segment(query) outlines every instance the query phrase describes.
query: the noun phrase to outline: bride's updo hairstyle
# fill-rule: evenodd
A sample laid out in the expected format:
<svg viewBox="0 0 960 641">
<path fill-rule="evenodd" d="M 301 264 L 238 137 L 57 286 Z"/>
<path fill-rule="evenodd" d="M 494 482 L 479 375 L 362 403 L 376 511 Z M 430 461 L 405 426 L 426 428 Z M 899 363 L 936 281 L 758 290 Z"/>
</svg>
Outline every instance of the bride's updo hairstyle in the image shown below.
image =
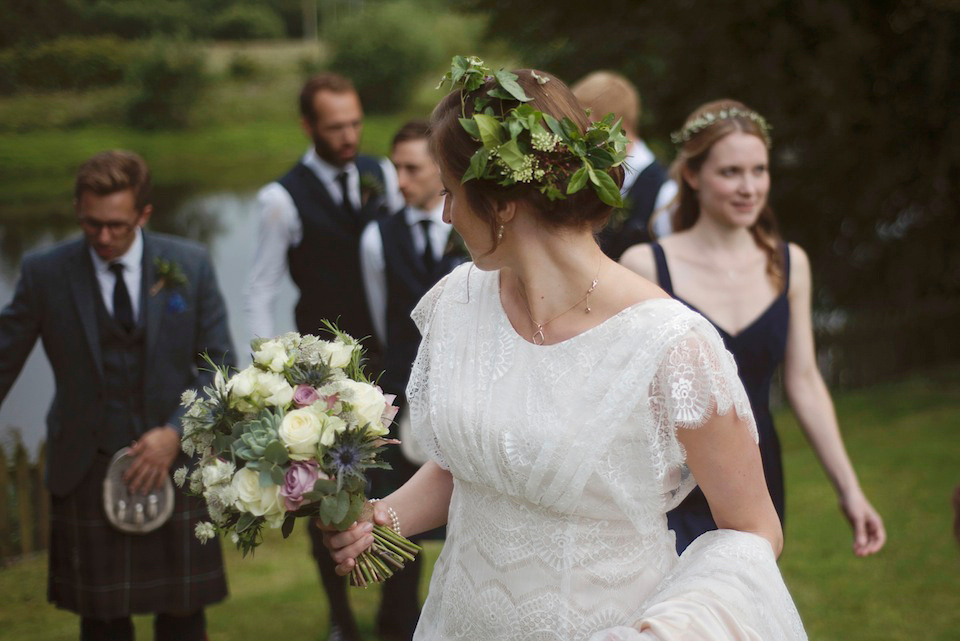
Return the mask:
<svg viewBox="0 0 960 641">
<path fill-rule="evenodd" d="M 726 99 L 704 104 L 695 110 L 686 120 L 682 129 L 671 136 L 678 147 L 678 154 L 670 168 L 670 175 L 680 187 L 671 219 L 673 231 L 681 231 L 691 228 L 699 219 L 700 207 L 696 191 L 684 180 L 683 175 L 685 169 L 692 173 L 698 173 L 708 157 L 710 151 L 717 142 L 731 133 L 740 132 L 760 138 L 769 149 L 771 143 L 768 124 L 759 114 L 738 101 Z M 785 285 L 784 265 L 785 261 L 783 243 L 769 199 L 764 205 L 755 223 L 749 229 L 756 243 L 767 255 L 767 272 L 774 286 L 779 290 Z"/>
<path fill-rule="evenodd" d="M 493 244 L 497 244 L 497 224 L 495 213 L 499 206 L 509 201 L 524 201 L 535 211 L 543 224 L 556 228 L 582 229 L 588 227 L 596 231 L 606 223 L 612 211 L 610 206 L 602 202 L 593 189 L 583 189 L 562 199 L 552 201 L 538 189 L 536 183 L 517 183 L 505 186 L 492 179 L 472 179 L 462 184 L 470 209 L 488 223 Z M 475 101 L 497 86 L 495 79 L 488 79 L 480 88 L 469 92 L 454 90 L 441 100 L 432 113 L 430 146 L 442 172 L 459 180 L 468 170 L 471 158 L 482 144 L 466 132 L 460 123 L 460 118 L 472 118 Z M 567 117 L 584 133 L 591 123 L 584 109 L 566 85 L 550 73 L 523 69 L 515 71 L 517 82 L 532 100 L 524 104 L 560 120 Z M 503 113 L 521 104 L 514 100 L 492 99 L 489 104 L 496 113 Z M 623 183 L 623 168 L 618 166 L 607 171 L 618 187 Z M 569 167 L 560 168 L 569 177 L 580 167 L 571 162 Z"/>
</svg>

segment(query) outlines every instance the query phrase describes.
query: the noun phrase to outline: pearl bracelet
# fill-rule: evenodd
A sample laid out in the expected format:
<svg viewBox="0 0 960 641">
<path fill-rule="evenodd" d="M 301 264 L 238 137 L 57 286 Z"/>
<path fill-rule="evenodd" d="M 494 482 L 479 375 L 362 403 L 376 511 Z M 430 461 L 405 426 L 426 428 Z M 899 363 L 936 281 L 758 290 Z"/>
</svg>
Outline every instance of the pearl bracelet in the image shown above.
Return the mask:
<svg viewBox="0 0 960 641">
<path fill-rule="evenodd" d="M 395 510 L 390 506 L 386 506 L 386 509 L 391 519 L 391 529 L 395 531 L 397 534 L 402 536 L 401 532 L 399 519 L 397 514 Z M 367 500 L 371 503 L 379 502 L 381 499 L 376 498 Z"/>
</svg>

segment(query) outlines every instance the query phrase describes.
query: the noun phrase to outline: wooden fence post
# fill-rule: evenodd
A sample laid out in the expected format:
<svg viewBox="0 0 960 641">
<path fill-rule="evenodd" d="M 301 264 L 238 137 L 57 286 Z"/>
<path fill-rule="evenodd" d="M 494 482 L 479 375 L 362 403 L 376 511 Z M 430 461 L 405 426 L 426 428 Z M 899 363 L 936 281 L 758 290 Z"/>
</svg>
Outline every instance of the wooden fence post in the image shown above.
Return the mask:
<svg viewBox="0 0 960 641">
<path fill-rule="evenodd" d="M 36 522 L 37 526 L 39 549 L 44 550 L 48 549 L 49 543 L 50 519 L 50 497 L 45 484 L 46 462 L 46 443 L 42 442 L 38 451 L 37 462 L 33 469 L 34 473 L 34 486 L 36 490 L 37 514 Z"/>
<path fill-rule="evenodd" d="M 21 554 L 27 555 L 34 550 L 33 539 L 33 505 L 30 478 L 30 466 L 27 453 L 22 443 L 18 443 L 14 455 L 17 501 L 19 517 L 19 525 L 21 544 Z"/>
<path fill-rule="evenodd" d="M 5 559 L 13 553 L 11 541 L 10 522 L 10 494 L 9 490 L 10 480 L 10 474 L 7 462 L 7 456 L 4 448 L 0 444 L 0 561 Z"/>
</svg>

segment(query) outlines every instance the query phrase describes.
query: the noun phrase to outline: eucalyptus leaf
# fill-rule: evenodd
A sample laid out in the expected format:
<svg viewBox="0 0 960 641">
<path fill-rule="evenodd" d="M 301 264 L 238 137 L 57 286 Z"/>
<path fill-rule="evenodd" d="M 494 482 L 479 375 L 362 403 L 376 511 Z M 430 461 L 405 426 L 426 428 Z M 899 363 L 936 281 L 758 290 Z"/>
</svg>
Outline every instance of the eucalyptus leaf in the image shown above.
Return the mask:
<svg viewBox="0 0 960 641">
<path fill-rule="evenodd" d="M 281 465 L 289 461 L 289 456 L 287 451 L 283 444 L 278 441 L 273 441 L 266 446 L 264 453 L 264 458 L 269 461 L 276 464 Z"/>
<path fill-rule="evenodd" d="M 259 470 L 259 484 L 261 488 L 270 487 L 268 486 L 276 484 L 272 475 L 272 466 L 262 465 Z"/>
<path fill-rule="evenodd" d="M 335 510 L 333 521 L 339 523 L 345 518 L 350 506 L 350 495 L 346 492 L 340 492 L 337 496 L 336 512 Z"/>
<path fill-rule="evenodd" d="M 516 139 L 512 139 L 499 147 L 498 153 L 503 162 L 513 170 L 518 171 L 523 168 L 525 156 L 519 148 Z"/>
<path fill-rule="evenodd" d="M 273 483 L 278 486 L 283 486 L 285 481 L 285 474 L 283 468 L 277 465 L 272 464 L 269 470 Z"/>
<path fill-rule="evenodd" d="M 588 177 L 588 172 L 586 167 L 581 167 L 572 175 L 568 184 L 566 192 L 568 195 L 580 191 L 586 184 Z"/>
<path fill-rule="evenodd" d="M 484 147 L 491 148 L 495 148 L 503 142 L 501 128 L 499 121 L 491 115 L 483 114 L 474 114 L 473 119 L 477 124 L 481 141 Z"/>
<path fill-rule="evenodd" d="M 480 132 L 477 123 L 472 119 L 464 118 L 460 118 L 459 121 L 463 129 L 472 137 L 479 140 L 480 138 Z"/>
<path fill-rule="evenodd" d="M 532 100 L 524 91 L 522 87 L 517 82 L 517 76 L 511 72 L 504 70 L 500 70 L 494 73 L 494 76 L 500 84 L 512 97 L 521 102 L 528 102 Z"/>
<path fill-rule="evenodd" d="M 328 495 L 323 498 L 320 503 L 320 518 L 325 525 L 328 525 L 334 522 L 334 518 L 337 508 L 337 502 L 335 496 L 330 496 Z"/>
<path fill-rule="evenodd" d="M 314 483 L 313 490 L 314 492 L 318 492 L 325 495 L 333 493 L 336 489 L 337 486 L 335 481 L 328 479 L 319 479 Z"/>
</svg>

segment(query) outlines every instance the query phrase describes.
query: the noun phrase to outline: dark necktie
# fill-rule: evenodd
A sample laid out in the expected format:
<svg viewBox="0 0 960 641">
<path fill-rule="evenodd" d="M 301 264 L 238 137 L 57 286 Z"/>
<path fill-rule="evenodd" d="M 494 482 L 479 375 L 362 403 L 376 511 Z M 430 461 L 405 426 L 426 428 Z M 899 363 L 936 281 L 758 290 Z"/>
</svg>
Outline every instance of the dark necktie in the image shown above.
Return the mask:
<svg viewBox="0 0 960 641">
<path fill-rule="evenodd" d="M 436 262 L 431 245 L 430 236 L 431 220 L 427 219 L 424 219 L 419 222 L 422 230 L 424 242 L 424 248 L 422 256 L 423 264 L 429 274 L 435 269 Z"/>
<path fill-rule="evenodd" d="M 124 264 L 117 262 L 109 265 L 109 269 L 116 277 L 113 295 L 113 310 L 115 319 L 128 333 L 132 330 L 135 324 L 130 296 L 123 277 Z"/>
<path fill-rule="evenodd" d="M 337 175 L 337 181 L 339 184 L 343 198 L 342 201 L 342 206 L 345 211 L 350 214 L 354 214 L 356 213 L 352 202 L 349 195 L 348 180 L 349 177 L 347 172 L 342 172 Z"/>
</svg>

